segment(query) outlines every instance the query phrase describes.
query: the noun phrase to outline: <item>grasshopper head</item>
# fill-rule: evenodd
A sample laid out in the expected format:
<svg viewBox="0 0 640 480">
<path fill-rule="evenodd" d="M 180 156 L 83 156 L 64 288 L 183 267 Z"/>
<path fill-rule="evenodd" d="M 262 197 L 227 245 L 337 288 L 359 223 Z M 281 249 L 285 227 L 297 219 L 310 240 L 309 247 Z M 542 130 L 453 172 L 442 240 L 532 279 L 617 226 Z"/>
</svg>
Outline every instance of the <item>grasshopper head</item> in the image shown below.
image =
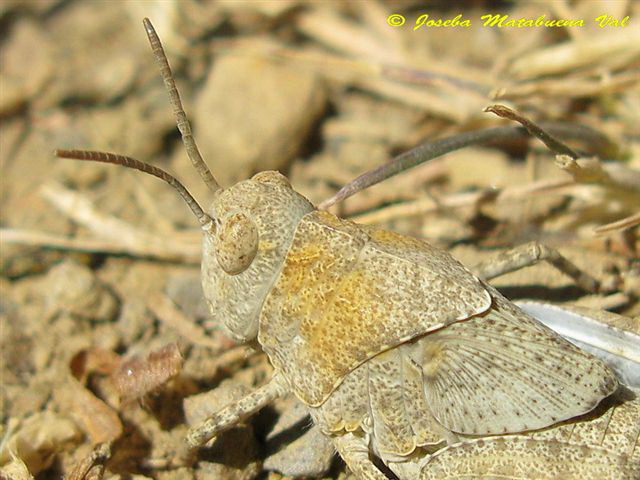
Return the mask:
<svg viewBox="0 0 640 480">
<path fill-rule="evenodd" d="M 281 268 L 298 223 L 303 216 L 314 208 L 308 200 L 293 190 L 286 178 L 277 172 L 265 171 L 218 193 L 208 213 L 215 220 L 213 228 L 205 232 L 203 243 L 202 276 L 203 291 L 212 313 L 235 339 L 242 342 L 251 341 L 257 337 L 259 317 L 263 302 Z"/>
<path fill-rule="evenodd" d="M 205 211 L 177 179 L 159 168 L 129 157 L 110 153 L 80 150 L 57 150 L 55 155 L 65 158 L 111 163 L 136 169 L 160 178 L 174 187 L 183 198 L 200 223 L 204 232 L 202 271 L 203 290 L 212 313 L 235 339 L 244 342 L 256 339 L 258 329 L 259 315 L 264 300 L 282 265 L 297 225 L 302 216 L 314 208 L 309 201 L 293 190 L 285 177 L 277 172 L 266 171 L 226 189 L 221 188 L 204 162 L 197 148 L 168 63 L 160 41 L 150 21 L 144 18 L 144 26 L 170 97 L 179 130 L 189 158 L 203 180 L 214 194 L 214 200 L 209 211 Z"/>
</svg>

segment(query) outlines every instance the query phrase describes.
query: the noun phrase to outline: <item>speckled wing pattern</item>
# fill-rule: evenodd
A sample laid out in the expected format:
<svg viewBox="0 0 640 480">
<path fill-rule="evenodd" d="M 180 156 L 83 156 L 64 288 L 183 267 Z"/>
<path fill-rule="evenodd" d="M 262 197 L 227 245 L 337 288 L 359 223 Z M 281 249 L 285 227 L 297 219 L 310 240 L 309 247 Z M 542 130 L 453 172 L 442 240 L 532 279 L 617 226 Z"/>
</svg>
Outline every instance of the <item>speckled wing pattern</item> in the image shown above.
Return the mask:
<svg viewBox="0 0 640 480">
<path fill-rule="evenodd" d="M 640 480 L 640 400 L 636 394 L 635 398 L 610 406 L 604 414 L 593 418 L 589 415 L 577 421 L 524 436 L 508 436 L 492 437 L 464 442 L 441 450 L 430 458 L 422 470 L 419 480 L 458 480 L 482 477 L 499 478 L 505 480 Z"/>
<path fill-rule="evenodd" d="M 486 311 L 491 306 L 491 297 L 480 281 L 447 253 L 418 240 L 385 231 L 369 229 L 338 218 L 326 212 L 315 211 L 305 215 L 298 226 L 281 271 L 263 305 L 260 321 L 259 340 L 275 367 L 284 373 L 298 399 L 311 406 L 321 405 L 347 374 L 363 362 L 388 349 L 428 332 Z"/>
<path fill-rule="evenodd" d="M 487 312 L 462 323 L 456 324 L 420 339 L 418 353 L 413 353 L 411 358 L 422 365 L 425 393 L 434 417 L 446 428 L 457 433 L 474 435 L 512 433 L 542 428 L 590 411 L 604 398 L 618 388 L 614 373 L 599 360 L 571 344 L 511 304 L 492 288 L 488 286 L 494 299 L 494 306 Z"/>
</svg>

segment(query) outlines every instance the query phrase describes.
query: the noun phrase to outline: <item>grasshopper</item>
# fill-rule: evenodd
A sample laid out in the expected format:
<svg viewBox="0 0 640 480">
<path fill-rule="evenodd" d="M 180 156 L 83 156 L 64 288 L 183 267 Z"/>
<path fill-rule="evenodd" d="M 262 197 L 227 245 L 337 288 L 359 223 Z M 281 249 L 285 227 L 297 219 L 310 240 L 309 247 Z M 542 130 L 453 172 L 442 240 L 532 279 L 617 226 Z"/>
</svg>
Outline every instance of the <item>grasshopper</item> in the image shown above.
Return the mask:
<svg viewBox="0 0 640 480">
<path fill-rule="evenodd" d="M 159 39 L 148 18 L 143 22 L 167 89 L 189 158 L 213 194 L 211 206 L 204 210 L 176 178 L 156 167 L 125 156 L 94 151 L 57 150 L 58 157 L 113 163 L 136 169 L 163 179 L 178 191 L 201 224 L 203 234 L 202 287 L 211 312 L 236 341 L 261 345 L 276 370 L 270 382 L 215 414 L 188 434 L 189 445 L 197 447 L 290 391 L 307 406 L 316 424 L 328 435 L 351 470 L 361 479 L 386 479 L 370 458 L 375 455 L 405 479 L 432 476 L 438 462 L 460 453 L 480 458 L 486 449 L 503 462 L 517 464 L 513 457 L 533 445 L 516 437 L 512 441 L 468 440 L 479 436 L 490 437 L 544 429 L 589 412 L 618 389 L 617 377 L 604 363 L 563 339 L 507 300 L 500 293 L 447 254 L 423 241 L 353 223 L 316 208 L 278 172 L 265 171 L 223 190 L 200 156 Z M 435 457 L 420 453 L 444 445 L 451 445 Z M 528 254 L 532 260 L 542 255 L 537 246 Z"/>
</svg>

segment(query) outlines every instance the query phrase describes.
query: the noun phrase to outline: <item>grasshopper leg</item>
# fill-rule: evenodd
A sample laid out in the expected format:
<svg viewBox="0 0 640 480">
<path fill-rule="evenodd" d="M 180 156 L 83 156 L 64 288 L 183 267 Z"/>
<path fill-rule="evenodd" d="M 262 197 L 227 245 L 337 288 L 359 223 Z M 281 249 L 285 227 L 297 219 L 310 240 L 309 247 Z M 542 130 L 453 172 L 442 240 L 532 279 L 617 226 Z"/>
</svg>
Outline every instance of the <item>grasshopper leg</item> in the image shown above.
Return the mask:
<svg viewBox="0 0 640 480">
<path fill-rule="evenodd" d="M 280 376 L 276 375 L 266 384 L 252 392 L 237 402 L 230 404 L 211 416 L 201 425 L 190 430 L 187 436 L 187 442 L 190 447 L 194 448 L 202 445 L 215 436 L 231 428 L 239 422 L 255 413 L 281 396 L 285 394 L 288 390 Z"/>
<path fill-rule="evenodd" d="M 541 261 L 546 261 L 562 272 L 572 278 L 579 287 L 589 292 L 598 292 L 600 288 L 600 282 L 587 273 L 580 269 L 554 249 L 535 241 L 519 246 L 500 254 L 496 258 L 481 262 L 473 268 L 473 272 L 482 279 L 487 280 L 533 265 Z"/>
<path fill-rule="evenodd" d="M 369 450 L 367 442 L 364 438 L 357 436 L 352 433 L 347 433 L 332 438 L 334 444 L 340 455 L 351 471 L 358 478 L 364 480 L 388 480 L 386 476 L 374 465 L 369 456 Z"/>
</svg>

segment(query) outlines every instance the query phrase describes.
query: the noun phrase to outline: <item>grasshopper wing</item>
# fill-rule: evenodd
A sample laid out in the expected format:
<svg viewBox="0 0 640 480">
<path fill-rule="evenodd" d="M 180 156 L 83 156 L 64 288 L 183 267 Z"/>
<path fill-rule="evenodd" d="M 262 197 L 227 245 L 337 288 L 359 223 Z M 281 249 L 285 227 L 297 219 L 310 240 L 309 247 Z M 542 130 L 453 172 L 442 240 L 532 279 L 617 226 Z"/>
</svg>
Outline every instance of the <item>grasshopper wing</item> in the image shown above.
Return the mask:
<svg viewBox="0 0 640 480">
<path fill-rule="evenodd" d="M 570 343 L 510 303 L 495 290 L 488 286 L 494 300 L 490 310 L 463 323 L 455 324 L 418 340 L 412 354 L 412 359 L 422 365 L 425 395 L 435 418 L 447 429 L 464 434 L 491 434 L 512 433 L 542 428 L 588 412 L 617 388 L 618 382 L 612 371 L 599 360 Z"/>
<path fill-rule="evenodd" d="M 284 372 L 297 396 L 307 405 L 316 406 L 322 404 L 349 372 L 373 356 L 426 333 L 486 311 L 491 306 L 491 297 L 482 283 L 447 253 L 418 240 L 384 231 L 369 229 L 338 218 L 325 212 L 314 211 L 305 215 L 298 226 L 281 271 L 263 305 L 260 321 L 259 341 L 275 366 Z"/>
</svg>

